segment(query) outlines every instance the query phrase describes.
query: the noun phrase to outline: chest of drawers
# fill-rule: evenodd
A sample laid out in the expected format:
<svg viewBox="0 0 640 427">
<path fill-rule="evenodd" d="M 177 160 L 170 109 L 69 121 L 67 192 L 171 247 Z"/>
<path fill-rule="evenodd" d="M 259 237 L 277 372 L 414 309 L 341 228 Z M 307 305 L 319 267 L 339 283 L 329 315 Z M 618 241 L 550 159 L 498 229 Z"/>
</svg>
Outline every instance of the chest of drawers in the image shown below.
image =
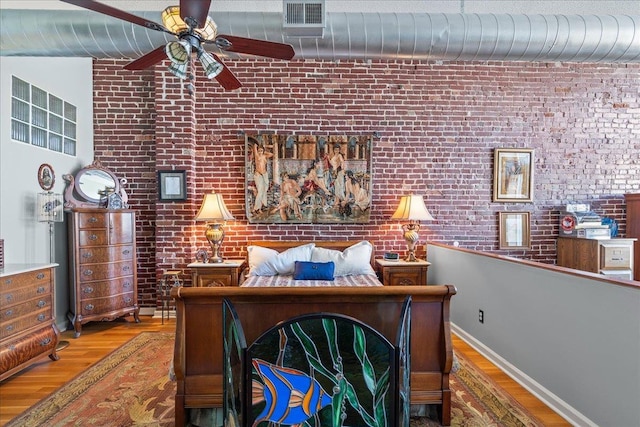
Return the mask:
<svg viewBox="0 0 640 427">
<path fill-rule="evenodd" d="M 92 321 L 108 321 L 127 315 L 133 314 L 135 321 L 139 322 L 139 309 L 137 299 L 137 283 L 135 229 L 135 211 L 127 210 L 88 209 L 75 209 L 69 213 L 69 237 L 70 259 L 72 263 L 71 300 L 69 318 L 74 327 L 76 338 L 81 334 L 82 324 Z"/>
<path fill-rule="evenodd" d="M 0 381 L 42 359 L 48 357 L 54 360 L 58 360 L 56 349 L 59 338 L 59 331 L 55 324 L 54 309 L 54 288 L 55 268 L 56 264 L 9 264 L 0 271 Z"/>
</svg>

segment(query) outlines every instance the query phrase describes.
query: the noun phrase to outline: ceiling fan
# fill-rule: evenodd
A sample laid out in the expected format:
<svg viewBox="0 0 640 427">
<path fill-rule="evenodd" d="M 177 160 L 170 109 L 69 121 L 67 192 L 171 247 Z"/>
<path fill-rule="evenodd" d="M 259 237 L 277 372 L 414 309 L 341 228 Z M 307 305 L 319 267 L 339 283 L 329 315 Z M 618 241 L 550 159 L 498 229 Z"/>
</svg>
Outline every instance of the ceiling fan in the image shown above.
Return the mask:
<svg viewBox="0 0 640 427">
<path fill-rule="evenodd" d="M 168 57 L 171 61 L 169 69 L 173 74 L 183 79 L 187 78 L 187 68 L 191 60 L 192 54 L 196 54 L 208 78 L 215 78 L 225 90 L 232 90 L 240 88 L 242 84 L 216 54 L 205 51 L 203 45 L 207 43 L 212 43 L 221 50 L 270 58 L 288 60 L 292 59 L 295 54 L 292 45 L 249 38 L 218 34 L 216 24 L 208 15 L 211 0 L 180 0 L 180 5 L 167 7 L 162 13 L 163 25 L 157 23 L 93 0 L 61 0 L 61 1 L 101 13 L 139 25 L 149 29 L 173 34 L 177 39 L 157 48 L 128 64 L 123 68 L 131 70 L 141 70 L 157 64 Z"/>
</svg>

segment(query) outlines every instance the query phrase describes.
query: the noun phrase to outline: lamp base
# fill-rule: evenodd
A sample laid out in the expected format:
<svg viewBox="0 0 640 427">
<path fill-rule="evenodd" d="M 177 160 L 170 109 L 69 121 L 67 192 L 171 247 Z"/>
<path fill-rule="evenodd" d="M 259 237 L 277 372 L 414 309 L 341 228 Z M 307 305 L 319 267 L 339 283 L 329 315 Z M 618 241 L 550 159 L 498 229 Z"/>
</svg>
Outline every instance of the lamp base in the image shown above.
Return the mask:
<svg viewBox="0 0 640 427">
<path fill-rule="evenodd" d="M 223 263 L 224 261 L 225 260 L 221 257 L 210 257 L 207 262 L 210 263 Z"/>
</svg>

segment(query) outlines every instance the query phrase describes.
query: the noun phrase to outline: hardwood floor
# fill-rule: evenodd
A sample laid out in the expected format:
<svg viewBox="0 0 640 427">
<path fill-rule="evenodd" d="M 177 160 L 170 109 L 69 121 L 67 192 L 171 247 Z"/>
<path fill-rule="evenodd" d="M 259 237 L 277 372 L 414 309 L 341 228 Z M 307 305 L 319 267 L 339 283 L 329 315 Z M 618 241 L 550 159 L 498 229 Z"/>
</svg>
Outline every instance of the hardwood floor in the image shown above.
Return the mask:
<svg viewBox="0 0 640 427">
<path fill-rule="evenodd" d="M 77 339 L 73 338 L 73 331 L 65 331 L 60 338 L 69 342 L 69 346 L 59 352 L 60 360 L 53 362 L 47 359 L 3 381 L 0 385 L 0 426 L 4 425 L 10 420 L 53 392 L 94 363 L 141 332 L 146 331 L 173 331 L 175 327 L 175 319 L 166 320 L 162 326 L 161 320 L 148 317 L 141 317 L 142 323 L 136 324 L 130 316 L 113 322 L 94 322 L 84 325 L 81 337 Z M 455 351 L 463 354 L 499 384 L 525 407 L 537 416 L 547 427 L 560 426 L 570 426 L 570 424 L 502 372 L 455 335 L 453 341 Z"/>
</svg>

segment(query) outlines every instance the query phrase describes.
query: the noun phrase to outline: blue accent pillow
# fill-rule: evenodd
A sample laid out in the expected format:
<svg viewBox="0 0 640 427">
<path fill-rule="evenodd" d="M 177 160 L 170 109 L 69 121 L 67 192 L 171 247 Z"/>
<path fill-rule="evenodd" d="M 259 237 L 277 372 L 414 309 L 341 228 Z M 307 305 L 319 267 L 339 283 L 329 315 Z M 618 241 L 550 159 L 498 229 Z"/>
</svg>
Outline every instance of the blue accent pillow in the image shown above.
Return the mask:
<svg viewBox="0 0 640 427">
<path fill-rule="evenodd" d="M 295 261 L 294 274 L 293 276 L 294 280 L 320 280 L 333 281 L 334 277 L 335 265 L 333 261 L 325 262 L 317 262 Z"/>
</svg>

